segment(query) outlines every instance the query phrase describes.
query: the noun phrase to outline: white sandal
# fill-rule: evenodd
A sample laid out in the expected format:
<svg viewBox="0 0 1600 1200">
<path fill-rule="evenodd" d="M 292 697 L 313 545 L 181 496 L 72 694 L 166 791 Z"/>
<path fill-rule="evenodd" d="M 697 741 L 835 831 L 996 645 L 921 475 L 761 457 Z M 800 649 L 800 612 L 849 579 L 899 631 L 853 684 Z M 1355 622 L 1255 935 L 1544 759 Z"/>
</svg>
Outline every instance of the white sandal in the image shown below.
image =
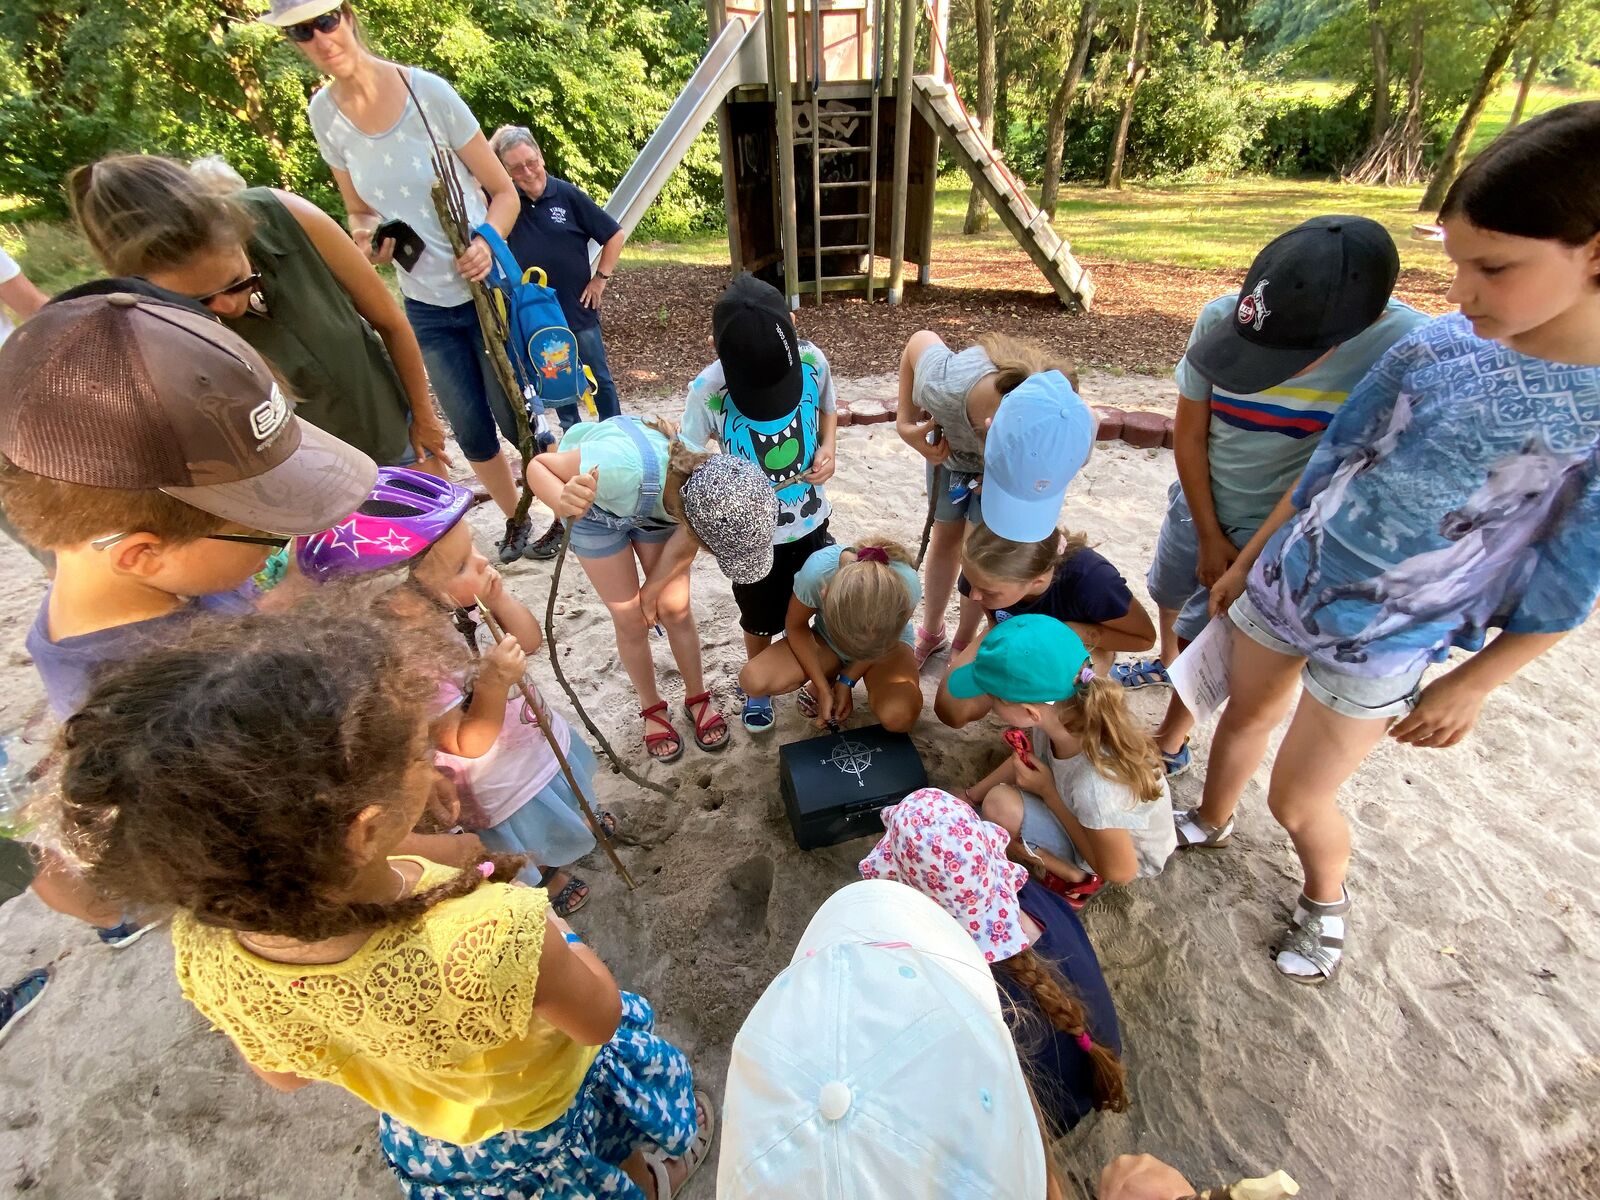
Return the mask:
<svg viewBox="0 0 1600 1200">
<path fill-rule="evenodd" d="M 677 1193 L 670 1183 L 669 1162 L 681 1162 L 688 1168 L 679 1188 L 684 1187 L 709 1156 L 716 1129 L 716 1112 L 707 1093 L 698 1090 L 694 1093 L 697 1107 L 698 1128 L 688 1150 L 679 1159 L 669 1159 L 657 1152 L 644 1155 L 644 1162 L 654 1184 L 654 1200 L 671 1200 Z"/>
<path fill-rule="evenodd" d="M 1280 973 L 1295 982 L 1311 986 L 1319 986 L 1335 979 L 1342 964 L 1347 916 L 1352 908 L 1348 889 L 1343 889 L 1341 902 L 1323 903 L 1310 900 L 1303 893 L 1298 897 L 1290 928 L 1286 936 L 1273 950 L 1275 964 Z M 1287 955 L 1297 956 L 1312 967 L 1315 973 L 1307 974 L 1291 970 L 1284 960 Z"/>
</svg>

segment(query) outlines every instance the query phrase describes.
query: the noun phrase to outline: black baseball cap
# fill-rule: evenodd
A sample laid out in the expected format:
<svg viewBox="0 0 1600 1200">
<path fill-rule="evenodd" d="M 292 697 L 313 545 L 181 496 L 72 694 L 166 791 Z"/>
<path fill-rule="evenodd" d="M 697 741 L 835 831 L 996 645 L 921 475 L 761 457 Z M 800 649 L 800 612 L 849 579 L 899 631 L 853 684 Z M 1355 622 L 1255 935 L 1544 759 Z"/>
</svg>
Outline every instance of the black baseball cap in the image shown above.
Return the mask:
<svg viewBox="0 0 1600 1200">
<path fill-rule="evenodd" d="M 1187 361 L 1212 384 L 1240 394 L 1255 393 L 1283 382 L 1305 369 L 1333 347 L 1357 335 L 1378 320 L 1388 304 L 1399 270 L 1398 252 L 1389 231 L 1371 219 L 1347 214 L 1315 217 L 1278 236 L 1257 254 L 1245 279 L 1232 320 L 1223 322 L 1196 341 L 1186 352 Z"/>
<path fill-rule="evenodd" d="M 730 398 L 744 416 L 755 421 L 778 420 L 798 407 L 803 393 L 803 372 L 796 330 L 782 293 L 745 271 L 735 278 L 716 303 L 713 315 L 713 338 Z"/>
</svg>

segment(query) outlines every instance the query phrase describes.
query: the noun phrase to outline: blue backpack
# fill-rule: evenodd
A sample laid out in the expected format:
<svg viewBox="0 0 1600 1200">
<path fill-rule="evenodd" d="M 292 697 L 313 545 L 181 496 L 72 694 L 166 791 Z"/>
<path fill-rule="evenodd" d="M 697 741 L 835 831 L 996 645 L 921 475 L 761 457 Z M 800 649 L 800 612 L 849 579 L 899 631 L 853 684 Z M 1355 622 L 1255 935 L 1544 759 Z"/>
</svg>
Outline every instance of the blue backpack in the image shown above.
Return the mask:
<svg viewBox="0 0 1600 1200">
<path fill-rule="evenodd" d="M 582 362 L 576 337 L 568 325 L 555 290 L 547 285 L 545 271 L 533 266 L 522 272 L 506 241 L 487 222 L 476 229 L 490 247 L 495 261 L 485 281 L 509 331 L 507 350 L 531 411 L 538 414 L 553 406 L 574 406 L 581 400 L 592 414 L 597 416 L 594 401 L 597 386 L 592 370 Z"/>
</svg>

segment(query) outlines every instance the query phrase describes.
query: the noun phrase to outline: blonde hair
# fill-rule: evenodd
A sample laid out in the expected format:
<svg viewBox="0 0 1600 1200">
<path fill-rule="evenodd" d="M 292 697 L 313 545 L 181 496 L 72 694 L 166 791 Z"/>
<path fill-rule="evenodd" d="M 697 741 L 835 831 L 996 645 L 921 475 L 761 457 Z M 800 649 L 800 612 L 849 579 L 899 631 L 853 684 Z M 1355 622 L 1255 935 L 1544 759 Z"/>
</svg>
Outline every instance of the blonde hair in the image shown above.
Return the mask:
<svg viewBox="0 0 1600 1200">
<path fill-rule="evenodd" d="M 1141 804 L 1155 801 L 1163 795 L 1164 767 L 1157 744 L 1128 708 L 1121 685 L 1096 675 L 1087 683 L 1081 683 L 1073 696 L 1056 704 L 1056 712 L 1066 730 L 1080 741 L 1083 755 L 1095 773 L 1130 790 Z"/>
<path fill-rule="evenodd" d="M 829 639 L 847 663 L 877 660 L 893 649 L 913 612 L 913 601 L 903 578 L 892 564 L 914 565 L 910 555 L 900 544 L 886 538 L 874 536 L 860 541 L 852 549 L 859 555 L 853 562 L 839 567 L 828 583 L 820 607 Z M 860 549 L 880 549 L 890 562 L 863 561 L 859 557 Z"/>
<path fill-rule="evenodd" d="M 1032 375 L 1057 370 L 1066 377 L 1076 392 L 1078 385 L 1077 369 L 1073 358 L 1057 355 L 1035 342 L 1001 333 L 990 333 L 980 336 L 977 344 L 981 346 L 996 369 L 995 387 L 1003 397 Z"/>
<path fill-rule="evenodd" d="M 219 154 L 212 154 L 193 160 L 188 169 L 204 189 L 216 195 L 225 196 L 244 190 L 247 186 L 245 179 Z"/>
<path fill-rule="evenodd" d="M 1001 537 L 982 524 L 970 528 L 963 542 L 962 553 L 962 569 L 989 579 L 1018 583 L 1030 581 L 1054 572 L 1061 564 L 1089 546 L 1088 539 L 1083 534 L 1055 531 L 1036 542 L 1017 542 Z"/>
<path fill-rule="evenodd" d="M 246 243 L 255 226 L 247 210 L 231 195 L 216 195 L 178 161 L 154 155 L 114 155 L 74 170 L 67 180 L 72 211 L 97 257 L 111 275 L 145 275 L 151 271 L 183 267 L 199 255 Z"/>
</svg>

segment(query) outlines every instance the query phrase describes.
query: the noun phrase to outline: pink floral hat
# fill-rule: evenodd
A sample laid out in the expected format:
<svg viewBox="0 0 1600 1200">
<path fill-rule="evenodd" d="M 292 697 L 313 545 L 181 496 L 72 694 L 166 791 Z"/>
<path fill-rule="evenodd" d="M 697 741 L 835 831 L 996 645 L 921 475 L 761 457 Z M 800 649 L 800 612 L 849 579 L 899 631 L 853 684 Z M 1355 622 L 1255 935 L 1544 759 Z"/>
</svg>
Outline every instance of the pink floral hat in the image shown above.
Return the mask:
<svg viewBox="0 0 1600 1200">
<path fill-rule="evenodd" d="M 1010 835 L 1000 827 L 984 820 L 970 805 L 942 790 L 924 787 L 880 813 L 887 832 L 873 851 L 858 865 L 862 878 L 901 881 L 935 900 L 967 930 L 989 963 L 1003 961 L 1029 948 L 1030 943 L 1021 926 L 1018 893 L 1028 878 L 1026 869 L 1005 857 Z"/>
</svg>

